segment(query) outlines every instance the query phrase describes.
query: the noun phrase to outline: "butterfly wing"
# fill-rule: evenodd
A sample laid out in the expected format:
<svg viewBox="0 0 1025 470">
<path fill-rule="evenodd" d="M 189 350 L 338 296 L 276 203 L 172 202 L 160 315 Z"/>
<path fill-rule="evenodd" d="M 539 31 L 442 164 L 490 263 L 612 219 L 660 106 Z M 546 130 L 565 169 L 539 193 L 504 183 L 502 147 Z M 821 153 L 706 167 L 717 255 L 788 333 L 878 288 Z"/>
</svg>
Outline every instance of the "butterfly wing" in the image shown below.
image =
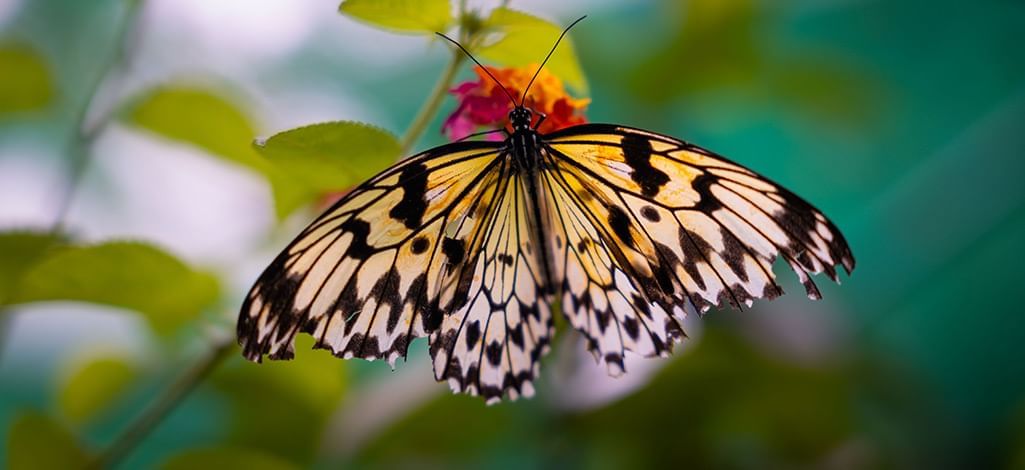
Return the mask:
<svg viewBox="0 0 1025 470">
<path fill-rule="evenodd" d="M 485 219 L 468 238 L 471 256 L 452 295 L 454 308 L 451 314 L 445 316 L 440 328 L 431 335 L 431 353 L 437 380 L 447 380 L 454 391 L 483 396 L 490 403 L 498 401 L 504 396 L 514 398 L 533 395 L 533 381 L 538 374 L 540 358 L 547 352 L 553 325 L 550 307 L 553 297 L 545 279 L 541 262 L 538 226 L 534 216 L 532 191 L 523 174 L 503 166 L 499 179 L 501 187 L 489 208 L 483 208 Z"/>
<path fill-rule="evenodd" d="M 309 226 L 264 271 L 244 300 L 237 326 L 238 339 L 246 358 L 259 362 L 265 354 L 274 360 L 293 357 L 293 337 L 300 330 L 314 335 L 316 347 L 328 348 L 336 355 L 347 358 L 386 359 L 392 362 L 406 353 L 409 342 L 438 328 L 444 313 L 454 308 L 453 292 L 468 260 L 458 248 L 470 233 L 478 232 L 486 214 L 477 208 L 490 204 L 500 186 L 500 142 L 465 142 L 439 147 L 402 161 L 347 194 Z"/>
<path fill-rule="evenodd" d="M 797 274 L 811 299 L 821 297 L 810 275 L 823 272 L 836 281 L 836 265 L 842 265 L 850 274 L 855 261 L 841 233 L 823 214 L 802 199 L 752 171 L 704 149 L 667 136 L 621 126 L 590 124 L 568 128 L 545 136 L 546 186 L 554 202 L 552 218 L 564 221 L 562 228 L 555 222 L 557 238 L 551 241 L 557 264 L 556 278 L 563 281 L 563 308 L 573 325 L 587 336 L 591 348 L 605 360 L 613 374 L 622 371 L 622 356 L 626 349 L 647 356 L 662 354 L 682 332 L 678 323 L 690 307 L 702 312 L 713 306 L 750 304 L 756 298 L 774 298 L 782 293 L 770 265 L 781 256 Z"/>
</svg>

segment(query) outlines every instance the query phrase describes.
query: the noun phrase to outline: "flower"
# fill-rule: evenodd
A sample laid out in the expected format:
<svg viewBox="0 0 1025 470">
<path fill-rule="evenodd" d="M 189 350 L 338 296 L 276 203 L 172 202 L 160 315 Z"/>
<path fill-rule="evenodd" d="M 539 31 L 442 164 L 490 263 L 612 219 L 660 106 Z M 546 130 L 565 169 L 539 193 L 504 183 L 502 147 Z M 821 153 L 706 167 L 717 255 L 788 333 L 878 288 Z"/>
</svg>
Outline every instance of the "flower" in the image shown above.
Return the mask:
<svg viewBox="0 0 1025 470">
<path fill-rule="evenodd" d="M 508 97 L 480 66 L 474 68 L 479 79 L 462 83 L 449 90 L 459 101 L 458 107 L 445 121 L 441 131 L 451 140 L 458 140 L 473 133 L 482 127 L 508 126 L 507 117 L 513 106 Z M 546 118 L 537 130 L 543 134 L 586 122 L 583 112 L 590 99 L 574 99 L 568 95 L 561 80 L 543 68 L 532 85 L 524 104 L 536 114 L 546 114 Z M 522 68 L 510 68 L 486 67 L 502 85 L 518 100 L 537 68 L 536 63 Z M 500 139 L 493 133 L 490 138 Z"/>
</svg>

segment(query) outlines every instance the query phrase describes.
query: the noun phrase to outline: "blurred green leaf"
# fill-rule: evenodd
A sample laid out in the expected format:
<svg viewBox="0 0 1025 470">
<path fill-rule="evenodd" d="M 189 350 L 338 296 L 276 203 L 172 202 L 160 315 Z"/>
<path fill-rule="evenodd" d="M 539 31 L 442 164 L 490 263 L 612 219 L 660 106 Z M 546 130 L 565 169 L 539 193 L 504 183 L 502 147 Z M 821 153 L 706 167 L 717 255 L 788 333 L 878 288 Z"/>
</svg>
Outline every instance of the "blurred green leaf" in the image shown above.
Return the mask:
<svg viewBox="0 0 1025 470">
<path fill-rule="evenodd" d="M 134 124 L 168 138 L 193 144 L 214 154 L 263 172 L 267 171 L 267 163 L 259 158 L 249 146 L 256 132 L 247 115 L 234 104 L 206 90 L 190 88 L 165 87 L 152 90 L 132 104 L 128 110 L 128 120 Z"/>
<path fill-rule="evenodd" d="M 218 281 L 211 274 L 194 270 L 169 254 L 153 246 L 137 242 L 109 242 L 103 244 L 81 247 L 64 247 L 53 251 L 25 274 L 21 288 L 14 300 L 20 302 L 52 300 L 67 300 L 91 302 L 123 307 L 141 312 L 157 332 L 168 332 L 188 322 L 218 297 Z"/>
<path fill-rule="evenodd" d="M 480 56 L 510 66 L 517 67 L 540 63 L 563 31 L 563 27 L 526 13 L 504 7 L 498 7 L 493 10 L 483 25 L 486 31 L 493 31 L 502 33 L 499 39 L 474 50 Z M 567 36 L 562 41 L 547 63 L 546 68 L 580 93 L 587 93 L 587 83 L 579 63 L 571 38 Z"/>
<path fill-rule="evenodd" d="M 15 419 L 8 436 L 6 468 L 11 470 L 62 469 L 72 469 L 83 468 L 87 465 L 88 456 L 71 432 L 51 418 L 36 412 L 25 412 Z"/>
<path fill-rule="evenodd" d="M 306 126 L 279 133 L 256 145 L 258 151 L 273 163 L 301 181 L 304 187 L 308 187 L 320 192 L 336 191 L 346 189 L 369 178 L 397 160 L 400 155 L 400 146 L 395 136 L 379 128 L 356 122 L 330 122 Z"/>
<path fill-rule="evenodd" d="M 878 84 L 861 70 L 841 64 L 826 57 L 802 56 L 783 61 L 773 65 L 769 72 L 770 87 L 767 91 L 775 99 L 784 101 L 787 107 L 800 110 L 816 119 L 832 120 L 842 123 L 858 124 L 870 121 L 881 107 L 882 86 Z"/>
<path fill-rule="evenodd" d="M 649 434 L 647 439 L 620 443 L 619 453 L 640 467 L 662 467 L 674 462 L 689 462 L 700 468 L 737 468 L 755 466 L 779 468 L 814 466 L 855 435 L 851 405 L 852 386 L 842 365 L 821 369 L 793 365 L 764 356 L 737 337 L 714 327 L 707 327 L 698 345 L 685 356 L 674 361 L 645 388 L 605 408 L 582 414 L 572 419 L 568 431 L 592 448 L 601 448 L 617 441 L 618 430 L 639 428 L 652 423 L 686 423 L 661 433 Z"/>
<path fill-rule="evenodd" d="M 113 403 L 124 395 L 128 388 L 138 376 L 138 371 L 135 366 L 123 358 L 114 356 L 94 357 L 86 361 L 78 361 L 60 386 L 57 396 L 57 405 L 63 415 L 76 425 L 84 424 L 104 411 Z"/>
<path fill-rule="evenodd" d="M 340 12 L 354 19 L 382 28 L 399 32 L 409 33 L 430 34 L 447 30 L 453 21 L 452 8 L 449 0 L 344 0 L 339 7 Z"/>
<path fill-rule="evenodd" d="M 255 136 L 255 127 L 246 114 L 231 102 L 209 91 L 193 88 L 165 87 L 152 90 L 131 105 L 127 113 L 128 120 L 136 125 L 168 138 L 192 144 L 229 161 L 246 166 L 264 175 L 272 187 L 277 217 L 282 218 L 320 195 L 315 188 L 303 186 L 302 182 L 291 175 L 282 173 L 254 150 L 251 145 Z"/>
<path fill-rule="evenodd" d="M 285 470 L 298 469 L 299 467 L 287 461 L 254 449 L 216 447 L 205 449 L 191 450 L 175 456 L 171 458 L 160 467 L 166 470 L 222 469 L 241 468 L 252 470 Z"/>
<path fill-rule="evenodd" d="M 510 454 L 521 462 L 565 463 L 565 455 L 572 455 L 572 466 L 587 468 L 675 468 L 683 461 L 695 468 L 814 468 L 857 435 L 853 418 L 851 371 L 840 364 L 827 369 L 800 367 L 766 357 L 738 338 L 709 326 L 696 346 L 686 356 L 674 358 L 646 387 L 603 408 L 574 412 L 544 409 L 544 394 L 532 400 L 484 408 L 477 397 L 445 396 L 403 418 L 360 452 L 357 463 L 371 467 L 396 467 L 408 462 L 445 462 L 451 465 L 480 466 L 496 455 Z M 436 433 L 437 423 L 445 423 L 446 433 Z M 854 463 L 853 468 L 873 467 Z M 596 367 L 586 362 L 581 367 Z"/>
<path fill-rule="evenodd" d="M 635 70 L 630 79 L 630 89 L 637 96 L 651 102 L 660 102 L 672 98 L 730 85 L 748 83 L 755 79 L 762 62 L 756 33 L 765 13 L 753 0 L 694 0 L 677 7 L 680 14 L 680 26 L 674 29 L 677 33 L 656 50 Z"/>
<path fill-rule="evenodd" d="M 312 187 L 305 186 L 294 176 L 283 171 L 269 171 L 266 176 L 272 189 L 276 215 L 279 219 L 283 219 L 297 209 L 310 203 L 325 195 Z"/>
<path fill-rule="evenodd" d="M 16 45 L 0 45 L 0 93 L 0 113 L 5 113 L 36 110 L 47 106 L 52 100 L 54 92 L 51 75 L 42 57 L 34 51 L 24 46 Z"/>
<path fill-rule="evenodd" d="M 310 350 L 314 341 L 309 335 L 301 334 L 296 339 L 296 360 L 278 362 L 270 361 L 262 364 L 240 363 L 218 370 L 211 380 L 227 399 L 233 413 L 231 442 L 241 446 L 260 449 L 295 462 L 310 463 L 320 443 L 320 437 L 332 413 L 337 407 L 345 389 L 344 362 L 324 350 Z"/>
<path fill-rule="evenodd" d="M 61 243 L 61 237 L 47 233 L 19 232 L 5 232 L 0 234 L 0 257 L 3 261 L 0 265 L 0 305 L 8 303 L 16 294 L 21 277 L 51 249 Z"/>
</svg>

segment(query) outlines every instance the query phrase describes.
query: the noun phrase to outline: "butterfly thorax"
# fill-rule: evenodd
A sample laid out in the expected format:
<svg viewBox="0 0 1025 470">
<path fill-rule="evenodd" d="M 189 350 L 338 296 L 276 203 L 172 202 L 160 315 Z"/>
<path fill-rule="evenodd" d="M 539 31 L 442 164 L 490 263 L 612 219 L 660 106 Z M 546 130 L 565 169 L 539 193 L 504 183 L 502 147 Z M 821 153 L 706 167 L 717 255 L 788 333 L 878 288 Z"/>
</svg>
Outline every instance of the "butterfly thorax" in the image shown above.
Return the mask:
<svg viewBox="0 0 1025 470">
<path fill-rule="evenodd" d="M 509 117 L 513 131 L 507 139 L 507 151 L 519 170 L 532 174 L 537 168 L 540 158 L 540 137 L 536 130 L 531 127 L 532 112 L 524 107 L 516 107 L 510 112 Z"/>
</svg>

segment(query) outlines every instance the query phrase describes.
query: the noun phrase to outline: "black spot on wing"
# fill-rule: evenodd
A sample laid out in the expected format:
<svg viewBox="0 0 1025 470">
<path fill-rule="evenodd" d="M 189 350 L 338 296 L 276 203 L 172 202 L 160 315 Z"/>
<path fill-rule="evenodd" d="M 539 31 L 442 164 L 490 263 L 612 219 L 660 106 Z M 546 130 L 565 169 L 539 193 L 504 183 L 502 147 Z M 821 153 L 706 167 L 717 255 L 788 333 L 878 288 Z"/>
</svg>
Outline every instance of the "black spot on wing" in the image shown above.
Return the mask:
<svg viewBox="0 0 1025 470">
<path fill-rule="evenodd" d="M 501 362 L 502 354 L 502 344 L 496 341 L 493 341 L 487 345 L 486 352 L 487 359 L 489 363 L 493 366 L 499 366 Z"/>
<path fill-rule="evenodd" d="M 706 288 L 705 282 L 697 267 L 697 262 L 704 262 L 708 254 L 712 251 L 712 247 L 699 235 L 688 230 L 681 226 L 679 239 L 684 256 L 682 262 L 685 270 L 699 288 L 703 290 Z"/>
<path fill-rule="evenodd" d="M 340 230 L 351 234 L 353 238 L 348 247 L 347 255 L 355 259 L 364 260 L 370 257 L 376 251 L 366 243 L 370 230 L 370 224 L 367 222 L 354 217 L 339 225 Z"/>
<path fill-rule="evenodd" d="M 648 220 L 652 222 L 659 222 L 661 219 L 661 217 L 657 210 L 651 206 L 643 206 L 640 212 L 643 217 Z"/>
<path fill-rule="evenodd" d="M 480 330 L 480 322 L 475 320 L 471 322 L 467 325 L 466 334 L 466 342 L 467 350 L 472 350 L 477 343 L 480 338 L 481 331 Z"/>
<path fill-rule="evenodd" d="M 419 236 L 413 240 L 410 247 L 412 254 L 421 254 L 425 252 L 430 246 L 430 242 L 427 237 L 423 236 Z"/>
<path fill-rule="evenodd" d="M 426 167 L 423 163 L 409 164 L 403 169 L 400 178 L 403 183 L 403 196 L 400 202 L 391 209 L 389 216 L 404 223 L 407 228 L 412 229 L 418 228 L 422 223 L 422 219 L 427 207 L 427 203 L 425 199 L 428 172 Z"/>
<path fill-rule="evenodd" d="M 657 195 L 661 187 L 669 181 L 668 175 L 662 171 L 653 167 L 650 161 L 653 150 L 648 138 L 632 134 L 628 134 L 622 138 L 622 146 L 626 162 L 633 170 L 631 174 L 631 179 L 640 186 L 643 194 L 649 197 Z"/>
<path fill-rule="evenodd" d="M 630 231 L 630 220 L 626 213 L 618 206 L 613 205 L 609 207 L 609 215 L 608 219 L 610 226 L 615 234 L 623 244 L 633 247 L 633 240 Z"/>
<path fill-rule="evenodd" d="M 700 195 L 700 199 L 693 207 L 697 210 L 709 214 L 721 208 L 723 204 L 711 193 L 710 186 L 718 181 L 718 178 L 706 172 L 699 175 L 692 181 L 692 188 Z"/>
<path fill-rule="evenodd" d="M 720 227 L 721 236 L 724 244 L 724 248 L 720 255 L 725 262 L 739 279 L 744 282 L 748 282 L 749 278 L 744 261 L 744 256 L 747 250 L 740 240 L 731 232 Z"/>
<path fill-rule="evenodd" d="M 451 265 L 459 265 L 463 260 L 465 256 L 465 241 L 446 237 L 442 243 L 442 251 Z"/>
</svg>

